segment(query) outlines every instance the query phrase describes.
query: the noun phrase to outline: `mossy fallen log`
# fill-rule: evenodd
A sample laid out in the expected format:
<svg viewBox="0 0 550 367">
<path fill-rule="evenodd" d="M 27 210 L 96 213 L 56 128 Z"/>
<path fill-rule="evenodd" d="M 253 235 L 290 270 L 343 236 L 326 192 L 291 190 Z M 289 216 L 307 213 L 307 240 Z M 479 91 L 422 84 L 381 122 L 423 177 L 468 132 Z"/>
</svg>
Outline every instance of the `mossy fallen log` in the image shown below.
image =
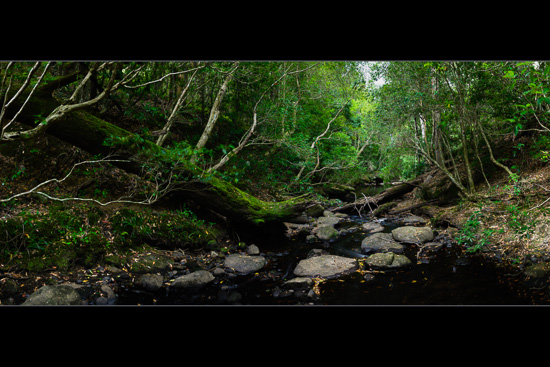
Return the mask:
<svg viewBox="0 0 550 367">
<path fill-rule="evenodd" d="M 207 173 L 189 161 L 182 161 L 181 156 L 152 142 L 142 139 L 137 135 L 82 110 L 77 110 L 66 114 L 49 126 L 46 132 L 94 155 L 110 156 L 127 162 L 119 162 L 114 164 L 127 171 L 145 177 L 150 173 L 145 167 L 150 169 L 154 166 L 163 171 L 169 170 L 170 184 L 170 193 L 178 193 L 172 197 L 180 200 L 191 201 L 202 208 L 220 214 L 231 222 L 248 223 L 260 225 L 270 222 L 280 222 L 299 215 L 310 202 L 307 198 L 301 197 L 279 202 L 271 202 L 263 201 L 243 191 L 227 182 Z M 32 127 L 36 126 L 36 116 L 47 116 L 61 103 L 52 97 L 52 89 L 49 85 L 38 90 L 32 95 L 24 109 L 18 117 L 17 121 Z M 27 95 L 22 95 L 8 110 L 5 117 L 10 119 L 21 106 Z M 124 146 L 104 143 L 107 141 L 125 141 Z"/>
</svg>

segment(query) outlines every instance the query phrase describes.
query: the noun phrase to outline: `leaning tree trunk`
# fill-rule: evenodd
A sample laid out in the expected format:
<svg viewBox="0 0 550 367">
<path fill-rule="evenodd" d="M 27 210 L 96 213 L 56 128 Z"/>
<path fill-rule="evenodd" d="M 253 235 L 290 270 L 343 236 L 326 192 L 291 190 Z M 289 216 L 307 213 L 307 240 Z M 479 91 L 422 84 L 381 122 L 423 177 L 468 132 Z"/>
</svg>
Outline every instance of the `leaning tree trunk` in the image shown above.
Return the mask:
<svg viewBox="0 0 550 367">
<path fill-rule="evenodd" d="M 120 167 L 129 172 L 145 177 L 143 166 L 145 162 L 154 162 L 155 166 L 171 169 L 172 192 L 178 192 L 177 199 L 197 202 L 204 209 L 217 213 L 234 222 L 260 225 L 264 223 L 284 221 L 299 215 L 310 202 L 304 198 L 296 198 L 281 202 L 268 202 L 260 200 L 228 183 L 211 175 L 206 175 L 204 171 L 192 163 L 177 161 L 169 151 L 151 142 L 141 139 L 137 139 L 135 134 L 96 117 L 82 110 L 70 112 L 50 126 L 46 132 L 94 155 L 100 154 L 106 156 L 115 153 L 117 159 L 126 159 L 125 163 L 115 163 Z M 25 108 L 18 117 L 18 121 L 34 128 L 35 115 L 47 116 L 60 104 L 51 95 L 57 84 L 62 85 L 59 81 L 54 81 L 36 91 L 29 100 Z M 127 144 L 113 153 L 113 148 L 103 143 L 109 138 L 134 140 L 140 143 Z M 18 110 L 29 94 L 20 97 L 6 113 L 7 119 Z"/>
</svg>

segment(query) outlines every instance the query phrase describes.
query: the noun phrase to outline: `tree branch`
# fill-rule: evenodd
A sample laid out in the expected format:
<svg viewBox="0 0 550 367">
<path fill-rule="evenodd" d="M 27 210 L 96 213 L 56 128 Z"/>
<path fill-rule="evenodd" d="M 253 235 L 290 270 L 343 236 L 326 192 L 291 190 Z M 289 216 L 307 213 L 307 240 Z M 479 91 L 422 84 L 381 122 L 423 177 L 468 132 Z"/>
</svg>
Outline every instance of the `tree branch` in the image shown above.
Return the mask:
<svg viewBox="0 0 550 367">
<path fill-rule="evenodd" d="M 254 132 L 258 123 L 257 114 L 257 109 L 260 103 L 263 99 L 267 92 L 276 85 L 280 81 L 284 78 L 289 75 L 295 74 L 306 71 L 318 65 L 317 63 L 303 69 L 290 72 L 286 72 L 279 78 L 275 81 L 267 88 L 264 91 L 256 103 L 253 109 L 253 122 L 251 126 L 246 133 L 242 136 L 238 146 L 233 149 L 222 157 L 218 163 L 207 170 L 208 174 L 209 172 L 217 170 L 223 166 L 227 161 L 234 156 L 241 150 L 246 146 L 250 138 Z"/>
<path fill-rule="evenodd" d="M 88 161 L 84 161 L 74 164 L 73 166 L 67 175 L 61 179 L 54 178 L 43 182 L 37 185 L 33 188 L 24 192 L 19 193 L 10 197 L 4 199 L 0 199 L 0 203 L 8 202 L 19 197 L 25 196 L 35 192 L 42 195 L 47 197 L 53 200 L 62 201 L 72 200 L 91 201 L 96 201 L 92 199 L 71 198 L 63 199 L 55 198 L 48 195 L 42 192 L 36 191 L 40 188 L 52 183 L 61 183 L 66 180 L 71 176 L 73 172 L 78 166 L 86 164 L 106 163 L 121 162 L 130 162 L 127 160 L 122 160 L 110 159 L 106 158 L 99 160 Z M 105 203 L 100 205 L 106 205 Z"/>
<path fill-rule="evenodd" d="M 204 67 L 204 65 L 196 69 L 190 78 L 186 86 L 180 95 L 175 106 L 174 107 L 171 114 L 162 130 L 163 134 L 158 137 L 156 144 L 162 146 L 168 135 L 168 133 L 174 122 L 175 117 L 183 101 L 187 91 L 189 88 L 193 80 L 195 75 L 199 69 Z"/>
</svg>

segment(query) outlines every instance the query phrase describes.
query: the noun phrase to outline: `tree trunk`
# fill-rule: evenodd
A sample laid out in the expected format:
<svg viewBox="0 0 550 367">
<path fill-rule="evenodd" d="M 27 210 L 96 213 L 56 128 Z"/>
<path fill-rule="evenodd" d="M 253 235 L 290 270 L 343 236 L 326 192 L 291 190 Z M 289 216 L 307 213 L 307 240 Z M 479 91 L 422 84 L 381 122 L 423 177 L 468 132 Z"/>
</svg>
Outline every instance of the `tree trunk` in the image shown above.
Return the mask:
<svg viewBox="0 0 550 367">
<path fill-rule="evenodd" d="M 221 103 L 227 91 L 229 82 L 233 79 L 233 74 L 239 66 L 239 62 L 236 62 L 234 67 L 229 73 L 226 77 L 223 83 L 218 92 L 213 105 L 211 109 L 209 118 L 205 128 L 195 148 L 198 150 L 205 146 L 210 136 L 219 116 L 220 108 Z"/>
<path fill-rule="evenodd" d="M 96 117 L 82 110 L 68 112 L 49 127 L 47 132 L 94 155 L 100 154 L 104 156 L 115 153 L 116 159 L 125 159 L 129 162 L 116 164 L 121 168 L 129 172 L 145 177 L 144 162 L 153 163 L 158 167 L 171 169 L 172 191 L 175 199 L 194 202 L 202 208 L 219 214 L 233 222 L 258 225 L 270 222 L 280 222 L 299 215 L 311 201 L 301 197 L 274 203 L 260 200 L 224 181 L 209 175 L 192 163 L 177 161 L 169 151 L 151 142 L 145 140 L 138 143 L 126 144 L 123 148 L 114 152 L 113 148 L 103 144 L 107 138 L 125 138 L 130 142 L 136 135 Z M 34 93 L 19 116 L 18 121 L 34 128 L 35 115 L 48 115 L 60 105 L 51 95 L 51 86 L 49 84 Z M 7 119 L 20 108 L 27 96 L 22 94 L 6 112 Z"/>
</svg>

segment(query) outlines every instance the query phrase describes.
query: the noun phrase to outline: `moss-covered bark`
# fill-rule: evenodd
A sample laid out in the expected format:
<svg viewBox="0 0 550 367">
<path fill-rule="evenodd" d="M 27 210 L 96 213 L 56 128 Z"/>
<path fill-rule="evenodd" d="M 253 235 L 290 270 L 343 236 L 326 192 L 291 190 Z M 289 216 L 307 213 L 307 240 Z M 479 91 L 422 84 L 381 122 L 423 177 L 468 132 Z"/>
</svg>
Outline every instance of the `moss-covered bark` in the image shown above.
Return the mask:
<svg viewBox="0 0 550 367">
<path fill-rule="evenodd" d="M 177 192 L 180 200 L 192 201 L 197 205 L 222 215 L 232 221 L 251 223 L 258 225 L 268 222 L 284 220 L 300 214 L 309 202 L 301 198 L 275 203 L 262 201 L 251 195 L 222 180 L 207 174 L 198 167 L 189 162 L 177 162 L 174 154 L 148 140 L 138 139 L 119 148 L 115 152 L 118 159 L 127 159 L 126 163 L 117 163 L 118 166 L 130 172 L 143 175 L 143 166 L 144 162 L 172 170 L 172 178 L 178 176 L 177 180 L 173 180 L 171 192 Z M 137 136 L 128 131 L 94 116 L 83 110 L 68 113 L 48 127 L 47 132 L 94 155 L 100 154 L 104 156 L 115 153 L 114 146 L 103 143 L 108 139 L 132 141 Z M 60 104 L 51 95 L 51 88 L 44 88 L 32 96 L 24 110 L 17 119 L 30 127 L 36 126 L 36 115 L 46 116 Z M 8 112 L 14 114 L 27 96 L 22 96 L 19 103 L 14 105 Z"/>
</svg>

